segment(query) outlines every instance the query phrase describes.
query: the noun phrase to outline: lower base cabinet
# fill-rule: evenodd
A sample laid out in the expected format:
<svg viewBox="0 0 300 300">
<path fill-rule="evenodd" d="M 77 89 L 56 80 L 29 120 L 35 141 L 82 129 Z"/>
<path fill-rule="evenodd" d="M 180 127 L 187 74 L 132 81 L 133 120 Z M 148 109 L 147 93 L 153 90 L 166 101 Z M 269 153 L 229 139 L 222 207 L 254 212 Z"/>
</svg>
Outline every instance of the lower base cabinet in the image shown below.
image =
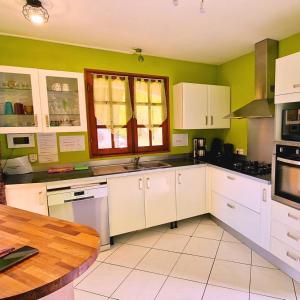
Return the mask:
<svg viewBox="0 0 300 300">
<path fill-rule="evenodd" d="M 150 173 L 145 176 L 145 207 L 146 223 L 146 227 L 150 227 L 167 223 L 172 222 L 176 220 L 176 209 L 175 186 L 175 171 L 163 171 L 165 172 L 154 173 Z"/>
<path fill-rule="evenodd" d="M 108 193 L 109 213 L 110 235 L 113 236 L 145 228 L 145 217 L 144 194 L 144 181 L 143 176 L 125 176 L 118 178 L 112 178 L 108 180 Z"/>
<path fill-rule="evenodd" d="M 46 190 L 46 185 L 41 183 L 33 183 L 29 184 L 25 184 L 11 185 L 6 186 L 5 191 L 7 205 L 17 208 L 37 213 L 44 215 L 48 215 L 47 195 Z"/>
</svg>

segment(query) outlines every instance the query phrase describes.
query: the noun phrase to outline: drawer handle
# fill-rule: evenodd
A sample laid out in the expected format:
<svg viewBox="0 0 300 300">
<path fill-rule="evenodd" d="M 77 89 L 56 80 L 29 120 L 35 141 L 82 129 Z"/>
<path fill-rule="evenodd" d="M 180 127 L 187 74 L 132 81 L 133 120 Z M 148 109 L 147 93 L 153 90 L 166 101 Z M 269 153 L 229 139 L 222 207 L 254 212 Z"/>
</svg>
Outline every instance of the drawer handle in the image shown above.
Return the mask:
<svg viewBox="0 0 300 300">
<path fill-rule="evenodd" d="M 293 219 L 297 221 L 298 221 L 299 218 L 296 216 L 290 213 L 288 213 L 288 217 Z"/>
<path fill-rule="evenodd" d="M 295 236 L 289 232 L 287 233 L 287 237 L 288 237 L 296 241 L 299 241 L 300 238 L 299 238 Z"/>
<path fill-rule="evenodd" d="M 263 201 L 266 202 L 267 202 L 267 191 L 264 187 L 263 192 Z"/>
<path fill-rule="evenodd" d="M 181 184 L 182 183 L 181 178 L 182 174 L 179 173 L 178 176 L 178 184 Z"/>
<path fill-rule="evenodd" d="M 235 180 L 235 178 L 231 176 L 227 176 L 227 179 L 231 180 Z"/>
<path fill-rule="evenodd" d="M 293 88 L 300 88 L 300 84 L 295 84 L 294 83 Z"/>
<path fill-rule="evenodd" d="M 227 206 L 232 209 L 235 209 L 235 206 L 231 204 L 227 203 Z"/>
<path fill-rule="evenodd" d="M 286 252 L 286 256 L 287 256 L 297 262 L 299 261 L 299 257 L 295 256 L 295 255 L 288 251 Z"/>
<path fill-rule="evenodd" d="M 150 178 L 148 178 L 146 179 L 147 189 L 150 189 Z"/>
</svg>

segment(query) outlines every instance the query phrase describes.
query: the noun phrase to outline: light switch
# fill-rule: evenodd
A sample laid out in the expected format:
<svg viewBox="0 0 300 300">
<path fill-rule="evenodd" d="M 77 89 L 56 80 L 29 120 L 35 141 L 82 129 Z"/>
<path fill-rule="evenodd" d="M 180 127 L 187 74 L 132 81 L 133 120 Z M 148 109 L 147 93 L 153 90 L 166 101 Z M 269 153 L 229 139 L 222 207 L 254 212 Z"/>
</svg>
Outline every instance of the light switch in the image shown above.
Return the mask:
<svg viewBox="0 0 300 300">
<path fill-rule="evenodd" d="M 174 147 L 179 146 L 188 146 L 188 134 L 173 134 L 172 137 L 173 141 L 172 139 L 172 144 Z"/>
</svg>

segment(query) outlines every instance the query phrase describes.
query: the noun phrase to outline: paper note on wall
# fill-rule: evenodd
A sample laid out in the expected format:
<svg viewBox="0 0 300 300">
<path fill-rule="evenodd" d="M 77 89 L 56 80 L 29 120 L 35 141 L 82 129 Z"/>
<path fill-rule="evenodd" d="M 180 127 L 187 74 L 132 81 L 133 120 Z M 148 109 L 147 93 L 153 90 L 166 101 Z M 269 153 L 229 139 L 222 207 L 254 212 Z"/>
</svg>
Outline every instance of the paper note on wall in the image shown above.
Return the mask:
<svg viewBox="0 0 300 300">
<path fill-rule="evenodd" d="M 41 163 L 48 163 L 57 162 L 58 160 L 58 153 L 57 142 L 56 133 L 38 133 L 37 136 L 38 151 L 39 161 Z"/>
<path fill-rule="evenodd" d="M 59 138 L 60 152 L 68 152 L 81 151 L 85 151 L 85 139 L 84 135 L 75 135 L 73 136 L 60 136 Z"/>
</svg>

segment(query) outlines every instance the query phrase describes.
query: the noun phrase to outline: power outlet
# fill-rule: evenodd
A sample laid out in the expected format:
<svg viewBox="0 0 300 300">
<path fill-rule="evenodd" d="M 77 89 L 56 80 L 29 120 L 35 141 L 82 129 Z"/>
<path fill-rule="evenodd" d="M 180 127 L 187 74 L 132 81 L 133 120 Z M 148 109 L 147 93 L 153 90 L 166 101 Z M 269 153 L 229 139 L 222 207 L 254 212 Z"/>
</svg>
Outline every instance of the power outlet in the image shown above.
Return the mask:
<svg viewBox="0 0 300 300">
<path fill-rule="evenodd" d="M 28 157 L 30 162 L 33 163 L 37 162 L 38 158 L 38 155 L 35 153 L 31 154 L 29 154 Z"/>
</svg>

